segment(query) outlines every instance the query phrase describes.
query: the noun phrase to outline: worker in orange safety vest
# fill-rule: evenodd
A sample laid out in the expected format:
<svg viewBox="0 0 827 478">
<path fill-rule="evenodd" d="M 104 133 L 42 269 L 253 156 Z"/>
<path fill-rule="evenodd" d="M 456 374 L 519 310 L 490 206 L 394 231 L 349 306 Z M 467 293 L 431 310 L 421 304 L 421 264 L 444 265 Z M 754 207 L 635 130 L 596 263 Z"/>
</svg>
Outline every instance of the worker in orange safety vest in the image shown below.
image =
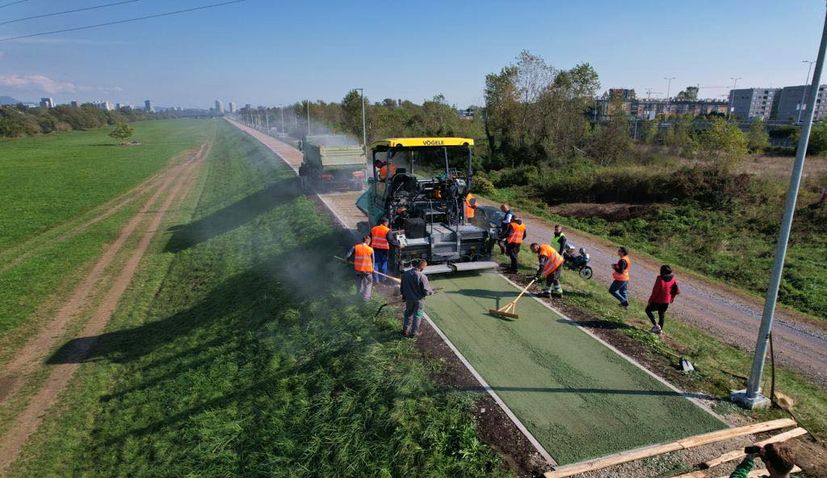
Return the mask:
<svg viewBox="0 0 827 478">
<path fill-rule="evenodd" d="M 562 272 L 564 260 L 563 256 L 556 251 L 551 245 L 545 244 L 539 245 L 533 242 L 530 247 L 532 251 L 538 255 L 539 267 L 534 279 L 539 281 L 545 279 L 545 287 L 542 292 L 545 296 L 562 297 L 562 290 L 560 282 L 560 277 Z"/>
<path fill-rule="evenodd" d="M 464 210 L 466 222 L 470 222 L 475 216 L 475 211 L 477 207 L 477 201 L 475 197 L 469 192 L 466 196 L 464 202 Z"/>
<path fill-rule="evenodd" d="M 510 260 L 510 266 L 507 270 L 507 272 L 514 274 L 518 272 L 518 257 L 521 245 L 526 236 L 526 227 L 519 218 L 513 217 L 510 223 L 506 239 L 506 252 Z"/>
<path fill-rule="evenodd" d="M 366 302 L 370 300 L 372 292 L 372 283 L 374 267 L 374 251 L 371 245 L 371 237 L 369 234 L 364 236 L 362 242 L 353 246 L 347 255 L 346 259 L 353 259 L 354 270 L 356 273 L 358 291 L 362 299 Z"/>
<path fill-rule="evenodd" d="M 388 263 L 391 241 L 390 234 L 391 230 L 388 226 L 389 222 L 387 218 L 384 217 L 380 219 L 379 223 L 370 230 L 371 242 L 371 246 L 374 251 L 374 270 L 373 281 L 378 284 L 382 283 L 382 278 L 377 272 L 387 275 Z"/>
<path fill-rule="evenodd" d="M 628 251 L 625 247 L 619 247 L 617 252 L 619 260 L 616 264 L 612 264 L 612 275 L 613 281 L 608 291 L 619 301 L 621 307 L 628 308 L 629 304 L 628 299 L 628 287 L 630 276 L 631 261 L 629 256 Z"/>
</svg>

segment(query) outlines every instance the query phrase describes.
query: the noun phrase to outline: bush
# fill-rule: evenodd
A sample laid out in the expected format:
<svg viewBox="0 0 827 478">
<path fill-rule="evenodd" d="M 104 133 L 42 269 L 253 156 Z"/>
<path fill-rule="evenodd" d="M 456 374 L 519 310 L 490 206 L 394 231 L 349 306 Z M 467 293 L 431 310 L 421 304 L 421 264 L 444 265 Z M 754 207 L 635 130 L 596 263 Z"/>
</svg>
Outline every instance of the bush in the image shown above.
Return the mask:
<svg viewBox="0 0 827 478">
<path fill-rule="evenodd" d="M 496 188 L 492 182 L 484 176 L 474 176 L 472 182 L 472 186 L 473 192 L 483 195 L 490 195 L 496 192 Z"/>
<path fill-rule="evenodd" d="M 540 178 L 540 170 L 535 166 L 522 166 L 516 168 L 506 169 L 499 174 L 494 181 L 494 184 L 498 187 L 502 188 L 514 186 L 525 186 L 531 184 Z"/>
</svg>

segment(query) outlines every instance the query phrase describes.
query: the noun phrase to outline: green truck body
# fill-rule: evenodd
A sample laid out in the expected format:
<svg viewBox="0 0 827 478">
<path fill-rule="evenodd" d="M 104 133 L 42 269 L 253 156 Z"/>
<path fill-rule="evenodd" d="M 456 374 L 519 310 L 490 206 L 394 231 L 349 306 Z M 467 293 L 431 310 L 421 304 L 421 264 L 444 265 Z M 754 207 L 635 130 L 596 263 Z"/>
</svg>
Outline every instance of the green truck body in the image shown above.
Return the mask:
<svg viewBox="0 0 827 478">
<path fill-rule="evenodd" d="M 365 176 L 366 162 L 363 147 L 346 135 L 317 135 L 306 137 L 302 143 L 303 161 L 299 173 L 304 187 L 320 190 L 362 190 L 365 183 Z"/>
</svg>

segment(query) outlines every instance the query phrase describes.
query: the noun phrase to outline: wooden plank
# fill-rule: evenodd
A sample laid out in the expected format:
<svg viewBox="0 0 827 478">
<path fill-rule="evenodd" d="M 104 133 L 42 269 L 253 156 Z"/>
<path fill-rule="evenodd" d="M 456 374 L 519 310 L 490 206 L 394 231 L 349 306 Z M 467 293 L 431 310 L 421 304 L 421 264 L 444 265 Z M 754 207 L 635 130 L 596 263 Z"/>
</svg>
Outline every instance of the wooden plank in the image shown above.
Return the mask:
<svg viewBox="0 0 827 478">
<path fill-rule="evenodd" d="M 673 477 L 671 478 L 706 478 L 707 476 L 705 472 L 703 471 L 696 471 L 684 474 Z"/>
<path fill-rule="evenodd" d="M 703 445 L 741 436 L 796 426 L 795 420 L 785 418 L 734 428 L 717 431 L 686 438 L 675 442 L 660 444 L 620 453 L 575 464 L 563 466 L 544 474 L 545 478 L 561 478 L 604 468 L 645 458 Z"/>
<path fill-rule="evenodd" d="M 772 443 L 779 443 L 808 433 L 806 429 L 799 427 L 755 443 L 756 446 L 763 446 Z M 702 464 L 702 468 L 711 468 L 727 462 L 741 458 L 745 456 L 743 449 L 739 449 L 726 453 L 717 458 L 708 461 Z"/>
<path fill-rule="evenodd" d="M 747 476 L 750 478 L 756 478 L 758 477 L 769 476 L 769 473 L 767 469 L 764 468 L 760 469 L 755 469 L 749 472 Z M 790 473 L 798 473 L 802 471 L 798 466 L 794 466 Z M 715 478 L 729 478 L 729 475 L 725 475 Z"/>
</svg>

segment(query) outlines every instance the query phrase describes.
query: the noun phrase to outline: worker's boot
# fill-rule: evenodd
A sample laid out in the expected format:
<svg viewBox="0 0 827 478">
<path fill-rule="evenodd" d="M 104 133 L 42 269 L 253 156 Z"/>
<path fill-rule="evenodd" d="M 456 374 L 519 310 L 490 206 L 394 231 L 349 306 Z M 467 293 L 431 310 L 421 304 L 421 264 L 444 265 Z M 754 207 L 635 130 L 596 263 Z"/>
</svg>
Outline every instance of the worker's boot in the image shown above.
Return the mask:
<svg viewBox="0 0 827 478">
<path fill-rule="evenodd" d="M 562 298 L 563 296 L 563 292 L 561 287 L 560 286 L 556 286 L 551 289 L 550 294 L 553 297 L 558 298 Z"/>
</svg>

